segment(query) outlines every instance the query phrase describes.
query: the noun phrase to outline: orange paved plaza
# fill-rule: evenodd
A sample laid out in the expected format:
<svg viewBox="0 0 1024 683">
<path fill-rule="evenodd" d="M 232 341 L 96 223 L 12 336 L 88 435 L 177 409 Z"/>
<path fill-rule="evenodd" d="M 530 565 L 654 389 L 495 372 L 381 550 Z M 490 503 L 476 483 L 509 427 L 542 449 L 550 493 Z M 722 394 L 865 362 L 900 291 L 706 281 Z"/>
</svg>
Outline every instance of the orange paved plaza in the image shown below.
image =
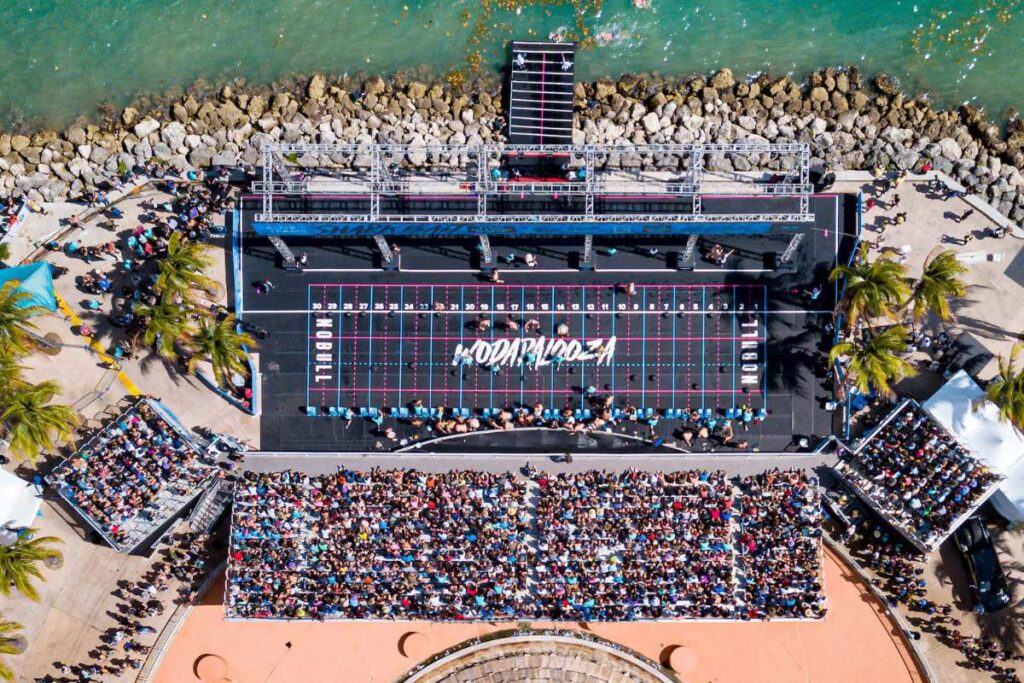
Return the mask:
<svg viewBox="0 0 1024 683">
<path fill-rule="evenodd" d="M 676 674 L 683 683 L 734 682 L 790 683 L 796 681 L 839 683 L 873 681 L 892 683 L 923 680 L 893 624 L 865 586 L 830 552 L 826 551 L 825 578 L 830 612 L 822 622 L 748 623 L 634 623 L 586 625 L 589 631 L 660 662 L 667 648 L 678 645 L 687 650 L 686 669 Z M 392 682 L 424 657 L 470 638 L 511 627 L 515 624 L 434 624 L 423 622 L 224 622 L 222 606 L 223 585 L 220 581 L 199 606 L 193 610 L 170 645 L 155 678 L 156 683 L 180 683 L 199 680 L 194 673 L 197 660 L 210 653 L 226 659 L 229 679 L 234 683 Z M 399 651 L 399 640 L 412 630 L 423 634 L 416 647 L 423 652 L 409 659 Z M 556 624 L 559 628 L 579 629 L 579 624 Z M 544 627 L 552 624 L 536 621 L 533 626 Z"/>
</svg>

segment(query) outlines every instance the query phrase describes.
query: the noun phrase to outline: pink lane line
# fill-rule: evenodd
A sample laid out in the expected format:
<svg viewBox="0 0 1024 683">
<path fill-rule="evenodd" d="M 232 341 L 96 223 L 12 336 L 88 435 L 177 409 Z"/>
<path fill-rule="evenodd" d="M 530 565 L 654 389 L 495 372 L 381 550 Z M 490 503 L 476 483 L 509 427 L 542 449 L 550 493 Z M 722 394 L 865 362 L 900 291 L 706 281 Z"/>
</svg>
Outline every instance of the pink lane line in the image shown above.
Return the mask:
<svg viewBox="0 0 1024 683">
<path fill-rule="evenodd" d="M 701 390 L 679 389 L 675 390 L 667 389 L 647 389 L 645 393 L 652 394 L 700 394 Z M 722 394 L 743 394 L 743 390 L 738 388 L 735 391 L 730 389 L 712 390 L 707 390 L 703 393 Z M 476 389 L 462 388 L 463 393 L 490 393 L 490 388 Z M 385 392 L 389 390 L 381 388 L 359 388 L 355 391 L 360 392 L 368 391 L 373 392 Z M 569 394 L 575 394 L 579 392 L 572 389 L 554 389 L 554 393 Z M 327 392 L 340 390 L 336 388 L 311 388 L 311 391 L 320 391 Z M 751 389 L 746 392 L 749 395 L 761 394 L 761 389 Z M 552 391 L 549 389 L 543 389 L 539 388 L 533 391 L 541 393 Z M 637 391 L 631 393 L 640 393 Z"/>
<path fill-rule="evenodd" d="M 648 335 L 647 337 L 639 336 L 635 337 L 625 336 L 618 336 L 616 341 L 645 341 L 652 342 L 687 341 L 764 341 L 764 337 L 710 336 L 706 337 L 696 336 L 659 336 Z M 320 337 L 310 336 L 311 339 L 353 340 L 362 341 L 374 340 L 427 341 L 442 341 L 459 340 L 460 336 L 445 336 L 423 337 L 396 335 L 374 335 L 368 336 L 347 335 L 327 337 Z M 516 340 L 520 337 L 497 337 L 486 341 L 497 341 L 501 339 Z M 556 339 L 552 336 L 547 336 L 548 341 Z M 474 338 L 471 336 L 465 336 L 466 341 Z M 592 338 L 589 334 L 588 338 Z"/>
<path fill-rule="evenodd" d="M 603 284 L 509 284 L 502 285 L 488 284 L 426 283 L 384 284 L 373 283 L 374 288 L 413 287 L 452 287 L 457 286 L 470 288 L 514 289 L 529 288 L 542 289 L 578 289 L 582 288 L 605 289 L 611 289 L 613 285 Z M 696 289 L 702 287 L 720 289 L 726 289 L 734 287 L 764 289 L 766 285 L 754 284 L 715 284 L 699 285 L 671 284 L 642 284 L 637 286 L 638 290 L 647 289 Z M 312 283 L 310 286 L 364 288 L 371 283 Z"/>
</svg>

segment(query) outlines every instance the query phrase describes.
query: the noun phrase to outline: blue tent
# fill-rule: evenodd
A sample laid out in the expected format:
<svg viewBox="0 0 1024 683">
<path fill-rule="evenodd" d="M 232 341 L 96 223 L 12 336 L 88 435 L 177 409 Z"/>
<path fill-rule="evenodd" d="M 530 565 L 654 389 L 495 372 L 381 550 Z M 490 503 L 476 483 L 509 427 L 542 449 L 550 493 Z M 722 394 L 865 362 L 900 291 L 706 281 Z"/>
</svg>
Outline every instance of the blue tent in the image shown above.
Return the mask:
<svg viewBox="0 0 1024 683">
<path fill-rule="evenodd" d="M 0 288 L 13 279 L 20 282 L 16 289 L 29 293 L 29 298 L 25 299 L 23 306 L 34 305 L 43 306 L 52 312 L 57 310 L 57 305 L 53 286 L 51 265 L 45 261 L 37 263 L 10 268 L 0 269 Z"/>
</svg>

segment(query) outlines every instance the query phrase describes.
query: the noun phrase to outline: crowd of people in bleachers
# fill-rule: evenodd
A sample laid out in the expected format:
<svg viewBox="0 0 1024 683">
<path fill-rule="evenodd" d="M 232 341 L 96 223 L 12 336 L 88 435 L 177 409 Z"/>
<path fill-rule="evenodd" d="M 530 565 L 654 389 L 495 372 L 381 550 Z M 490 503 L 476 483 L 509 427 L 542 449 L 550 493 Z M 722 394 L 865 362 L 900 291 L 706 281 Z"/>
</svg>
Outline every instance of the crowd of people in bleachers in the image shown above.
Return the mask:
<svg viewBox="0 0 1024 683">
<path fill-rule="evenodd" d="M 153 502 L 165 489 L 184 496 L 211 475 L 212 470 L 201 462 L 199 451 L 143 399 L 109 424 L 81 449 L 56 468 L 49 476 L 63 496 L 94 522 L 111 541 L 120 545 L 131 541 L 131 523 L 146 515 L 154 515 Z"/>
<path fill-rule="evenodd" d="M 733 526 L 729 523 L 735 513 L 733 487 L 723 472 L 690 471 L 667 473 L 629 470 L 622 472 L 591 471 L 577 474 L 537 475 L 540 493 L 536 514 L 539 533 L 536 595 L 545 614 L 557 619 L 611 621 L 689 617 L 731 617 L 735 606 Z"/>
<path fill-rule="evenodd" d="M 950 531 L 955 520 L 971 509 L 979 498 L 993 486 L 999 477 L 980 462 L 950 434 L 913 403 L 909 403 L 901 409 L 901 414 L 893 418 L 856 451 L 844 451 L 838 471 L 867 494 L 874 503 L 897 524 L 927 545 L 943 537 Z"/>
<path fill-rule="evenodd" d="M 507 474 L 460 471 L 435 474 L 414 471 L 376 469 L 365 473 L 344 470 L 332 475 L 315 477 L 293 472 L 262 474 L 247 473 L 236 486 L 230 551 L 227 605 L 229 614 L 238 617 L 389 619 L 403 618 L 460 619 L 509 619 L 530 611 L 524 578 L 529 566 L 524 538 L 525 485 Z"/>
<path fill-rule="evenodd" d="M 825 608 L 821 580 L 821 511 L 816 479 L 799 470 L 771 471 L 744 478 L 741 482 L 740 517 L 741 529 L 738 549 L 743 569 L 741 611 L 746 618 L 780 617 L 801 618 L 818 618 L 824 615 Z"/>
<path fill-rule="evenodd" d="M 511 474 L 458 471 L 436 474 L 413 471 L 378 469 L 316 476 L 295 472 L 245 473 L 236 486 L 228 570 L 227 611 L 235 618 L 495 620 L 534 618 L 605 621 L 722 618 L 820 617 L 824 610 L 820 584 L 820 515 L 813 482 L 797 472 L 771 473 L 735 484 L 721 472 L 592 471 L 554 475 L 527 470 L 537 496 L 528 496 L 528 484 Z"/>
</svg>

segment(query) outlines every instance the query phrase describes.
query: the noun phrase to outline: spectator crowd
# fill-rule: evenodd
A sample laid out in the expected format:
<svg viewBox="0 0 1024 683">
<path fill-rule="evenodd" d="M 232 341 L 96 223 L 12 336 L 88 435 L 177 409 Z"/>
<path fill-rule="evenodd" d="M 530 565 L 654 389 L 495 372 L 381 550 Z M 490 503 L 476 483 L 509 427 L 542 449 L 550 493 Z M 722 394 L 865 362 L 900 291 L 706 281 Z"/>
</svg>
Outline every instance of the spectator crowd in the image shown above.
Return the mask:
<svg viewBox="0 0 1024 683">
<path fill-rule="evenodd" d="M 537 593 L 544 613 L 556 619 L 610 621 L 688 617 L 731 617 L 734 607 L 734 548 L 730 521 L 735 513 L 733 488 L 724 473 L 691 471 L 667 473 L 629 470 L 622 472 L 591 471 L 577 474 L 537 475 L 540 492 L 536 513 L 538 533 Z"/>
<path fill-rule="evenodd" d="M 820 582 L 820 515 L 814 482 L 799 472 L 769 473 L 734 483 L 721 472 L 592 471 L 553 475 L 528 469 L 529 483 L 512 474 L 457 471 L 435 474 L 412 470 L 376 470 L 315 476 L 292 471 L 243 474 L 235 489 L 227 585 L 227 614 L 234 618 L 496 620 L 528 618 L 597 621 L 660 620 L 683 618 L 818 618 L 825 612 Z"/>
<path fill-rule="evenodd" d="M 741 482 L 740 516 L 741 530 L 738 550 L 743 574 L 741 582 L 741 608 L 743 618 L 818 618 L 824 616 L 825 608 L 821 576 L 821 511 L 816 479 L 799 470 L 771 471 L 744 478 Z"/>
<path fill-rule="evenodd" d="M 907 403 L 898 409 L 901 413 L 894 417 L 854 452 L 845 451 L 836 471 L 866 494 L 874 504 L 898 526 L 930 548 L 951 531 L 954 521 L 968 511 L 1000 478 L 980 462 L 950 434 L 914 403 Z"/>
<path fill-rule="evenodd" d="M 229 562 L 227 612 L 236 617 L 395 619 L 399 618 L 464 619 L 512 618 L 528 610 L 524 576 L 530 570 L 525 543 L 525 485 L 507 474 L 460 471 L 432 474 L 414 471 L 375 469 L 365 474 L 346 470 L 327 476 L 314 477 L 294 472 L 263 474 L 246 473 L 236 485 Z"/>
<path fill-rule="evenodd" d="M 165 493 L 184 497 L 197 488 L 214 471 L 202 462 L 197 448 L 152 407 L 146 399 L 142 399 L 105 427 L 82 448 L 57 467 L 49 477 L 62 496 L 93 522 L 111 542 L 120 547 L 129 547 L 140 540 L 133 533 L 141 520 L 154 521 L 159 514 L 159 497 Z"/>
</svg>

